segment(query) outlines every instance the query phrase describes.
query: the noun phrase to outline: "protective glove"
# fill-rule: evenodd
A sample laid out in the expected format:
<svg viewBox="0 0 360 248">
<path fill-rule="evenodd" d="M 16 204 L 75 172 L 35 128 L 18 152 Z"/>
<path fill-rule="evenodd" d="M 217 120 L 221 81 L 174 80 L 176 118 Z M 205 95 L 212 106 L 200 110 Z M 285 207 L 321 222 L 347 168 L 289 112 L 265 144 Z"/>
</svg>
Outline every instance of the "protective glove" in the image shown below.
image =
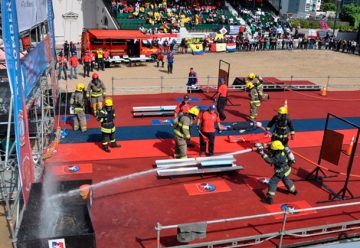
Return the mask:
<svg viewBox="0 0 360 248">
<path fill-rule="evenodd" d="M 294 140 L 295 134 L 290 134 L 291 140 Z"/>
<path fill-rule="evenodd" d="M 271 136 L 271 132 L 270 131 L 266 131 L 264 134 L 265 137 L 270 137 Z"/>
<path fill-rule="evenodd" d="M 106 96 L 106 92 L 103 92 L 103 96 Z"/>
</svg>

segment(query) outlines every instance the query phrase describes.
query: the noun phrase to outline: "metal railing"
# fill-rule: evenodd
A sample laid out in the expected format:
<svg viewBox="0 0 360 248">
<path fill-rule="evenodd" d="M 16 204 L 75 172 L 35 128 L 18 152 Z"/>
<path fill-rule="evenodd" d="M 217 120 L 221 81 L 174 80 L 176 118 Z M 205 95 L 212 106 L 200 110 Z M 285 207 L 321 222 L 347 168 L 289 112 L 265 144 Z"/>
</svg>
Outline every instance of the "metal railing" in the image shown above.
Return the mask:
<svg viewBox="0 0 360 248">
<path fill-rule="evenodd" d="M 171 246 L 174 247 L 212 247 L 215 245 L 232 244 L 228 247 L 239 247 L 259 244 L 275 238 L 279 238 L 278 248 L 283 246 L 283 240 L 285 236 L 302 237 L 308 237 L 329 234 L 337 232 L 353 231 L 354 230 L 360 229 L 360 220 L 348 222 L 344 222 L 319 226 L 315 226 L 298 229 L 286 230 L 287 219 L 288 215 L 305 212 L 345 207 L 356 206 L 360 205 L 360 202 L 351 202 L 342 204 L 330 205 L 318 207 L 299 209 L 293 209 L 285 204 L 281 206 L 282 210 L 278 212 L 230 218 L 220 219 L 200 222 L 208 225 L 233 222 L 238 221 L 283 215 L 282 225 L 278 232 L 264 234 L 252 236 L 229 239 L 204 242 L 200 243 L 177 246 Z M 156 247 L 161 248 L 161 230 L 176 229 L 185 224 L 166 225 L 162 225 L 158 222 L 155 227 L 156 233 Z M 186 225 L 191 224 L 200 223 L 195 221 L 194 223 L 186 223 Z M 246 241 L 246 245 L 240 243 Z M 248 242 L 253 241 L 253 244 Z"/>
<path fill-rule="evenodd" d="M 159 77 L 112 77 L 111 90 L 112 95 L 127 94 L 142 94 L 165 93 L 173 92 L 174 93 L 183 93 L 188 90 L 196 92 L 196 88 L 189 88 L 186 86 L 188 79 L 187 77 L 157 76 Z M 268 77 L 274 77 L 278 79 L 280 83 L 275 83 L 276 89 L 290 90 L 294 88 L 294 86 L 298 86 L 298 88 L 307 87 L 302 83 L 297 84 L 297 81 L 308 81 L 314 83 L 314 90 L 324 87 L 328 90 L 360 90 L 360 77 L 349 77 L 325 76 L 320 77 L 308 76 L 269 76 L 262 75 L 265 79 Z M 212 75 L 208 75 L 204 77 L 198 77 L 198 87 L 207 92 L 217 88 L 217 84 L 218 76 Z M 235 78 L 230 76 L 229 85 L 229 89 L 243 89 L 245 86 L 233 85 Z"/>
</svg>

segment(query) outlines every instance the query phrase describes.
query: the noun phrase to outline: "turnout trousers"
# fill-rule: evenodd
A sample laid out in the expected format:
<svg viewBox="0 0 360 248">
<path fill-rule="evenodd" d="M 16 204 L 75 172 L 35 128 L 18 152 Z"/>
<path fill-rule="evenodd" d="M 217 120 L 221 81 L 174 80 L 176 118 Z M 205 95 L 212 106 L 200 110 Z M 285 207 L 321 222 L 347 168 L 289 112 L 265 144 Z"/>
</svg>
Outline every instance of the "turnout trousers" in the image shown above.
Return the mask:
<svg viewBox="0 0 360 248">
<path fill-rule="evenodd" d="M 295 187 L 292 180 L 288 178 L 290 176 L 291 172 L 291 168 L 289 168 L 284 172 L 279 173 L 277 172 L 275 173 L 270 180 L 268 186 L 268 191 L 267 196 L 270 198 L 274 198 L 278 185 L 279 182 L 282 181 L 286 187 L 290 192 L 294 192 L 295 191 Z"/>
<path fill-rule="evenodd" d="M 174 136 L 175 142 L 175 149 L 174 158 L 183 159 L 183 158 L 187 158 L 187 140 L 183 138 L 178 136 L 175 133 L 175 138 Z"/>
<path fill-rule="evenodd" d="M 86 116 L 84 110 L 85 109 L 75 109 L 74 112 L 75 116 L 74 117 L 74 130 L 78 130 L 79 128 L 79 123 L 80 125 L 80 130 L 83 132 L 87 131 L 87 127 Z"/>
</svg>

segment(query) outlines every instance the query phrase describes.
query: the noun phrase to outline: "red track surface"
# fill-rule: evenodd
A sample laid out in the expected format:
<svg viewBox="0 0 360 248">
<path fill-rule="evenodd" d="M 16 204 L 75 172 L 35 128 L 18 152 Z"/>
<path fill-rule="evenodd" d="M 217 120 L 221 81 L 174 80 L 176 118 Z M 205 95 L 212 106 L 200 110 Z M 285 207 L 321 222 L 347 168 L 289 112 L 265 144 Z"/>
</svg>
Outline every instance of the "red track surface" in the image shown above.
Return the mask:
<svg viewBox="0 0 360 248">
<path fill-rule="evenodd" d="M 265 163 L 258 154 L 253 152 L 237 156 L 237 164 L 245 167 L 237 174 L 185 177 L 170 179 L 158 179 L 154 172 L 128 180 L 119 181 L 94 190 L 94 198 L 92 210 L 93 223 L 96 232 L 97 248 L 119 247 L 154 247 L 156 243 L 155 224 L 159 221 L 162 225 L 166 225 L 268 213 L 268 209 L 260 200 L 266 192 L 266 187 L 250 187 L 249 182 L 253 182 L 260 177 L 271 177 L 273 169 Z M 47 161 L 47 166 L 60 166 L 91 162 L 93 173 L 65 175 L 59 176 L 59 180 L 92 179 L 94 183 L 120 176 L 154 168 L 154 160 L 167 158 L 172 154 L 173 144 L 171 140 L 147 140 L 143 141 L 124 141 L 121 148 L 113 151 L 109 154 L 103 153 L 98 145 L 93 143 L 77 144 L 61 144 L 56 154 Z M 260 108 L 260 120 L 269 119 L 274 115 L 276 109 L 287 99 L 290 113 L 293 119 L 312 118 L 325 118 L 328 112 L 341 116 L 359 116 L 360 92 L 329 92 L 326 98 L 320 97 L 318 92 L 271 92 L 271 99 Z M 271 217 L 240 222 L 228 223 L 208 226 L 207 240 L 224 239 L 280 231 L 281 220 Z M 293 168 L 292 179 L 302 179 L 316 167 L 312 161 L 317 161 L 319 155 L 322 132 L 298 132 L 295 140 L 290 143 L 296 153 L 297 162 Z M 151 118 L 133 119 L 130 112 L 132 106 L 169 105 L 176 104 L 175 99 L 180 94 L 168 94 L 164 95 L 128 96 L 115 97 L 115 106 L 121 106 L 117 113 L 117 125 L 150 125 Z M 303 216 L 295 215 L 288 218 L 287 229 L 292 229 L 360 219 L 359 207 L 337 209 L 325 210 Z M 327 200 L 329 196 L 328 192 L 316 183 L 308 181 L 299 181 L 294 183 L 300 194 L 296 196 L 290 195 L 280 188 L 277 193 L 274 204 L 290 203 L 304 201 L 311 206 L 324 206 L 316 201 Z M 325 183 L 337 193 L 343 186 L 349 157 L 342 154 L 339 166 L 335 166 L 323 161 L 321 163 L 327 173 L 340 172 L 337 177 L 325 179 Z M 223 181 L 231 190 L 225 192 L 190 196 L 184 185 L 210 181 Z M 231 93 L 231 99 L 237 106 L 227 107 L 229 115 L 227 121 L 240 121 L 243 113 L 248 113 L 248 101 L 245 93 Z M 349 188 L 355 197 L 360 195 L 360 153 L 358 148 L 354 162 Z M 216 137 L 216 153 L 231 152 L 248 147 L 248 143 L 228 143 L 225 137 Z M 162 231 L 161 240 L 163 246 L 177 244 L 175 230 Z M 246 140 L 254 141 L 258 137 L 263 139 L 263 134 L 244 136 Z M 202 98 L 200 105 L 206 105 L 211 102 L 202 95 L 191 95 Z M 264 243 L 261 247 L 276 246 L 278 239 Z M 345 141 L 349 141 L 353 130 L 344 131 Z M 295 239 L 285 239 L 285 244 L 299 242 Z M 198 153 L 197 148 L 189 151 L 191 157 Z M 88 125 L 98 127 L 92 119 Z M 329 99 L 343 99 L 342 101 Z"/>
</svg>

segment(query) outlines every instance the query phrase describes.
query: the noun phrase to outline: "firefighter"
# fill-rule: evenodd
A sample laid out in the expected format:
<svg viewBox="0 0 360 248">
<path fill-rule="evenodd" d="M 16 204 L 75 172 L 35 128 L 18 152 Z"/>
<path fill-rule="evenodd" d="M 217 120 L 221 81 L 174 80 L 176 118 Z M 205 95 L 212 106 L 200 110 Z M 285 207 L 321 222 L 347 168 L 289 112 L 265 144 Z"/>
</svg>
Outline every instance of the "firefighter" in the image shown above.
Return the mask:
<svg viewBox="0 0 360 248">
<path fill-rule="evenodd" d="M 104 53 L 102 49 L 103 48 L 98 48 L 97 53 L 97 62 L 98 66 L 97 70 L 99 71 L 101 67 L 102 72 L 103 70 L 104 72 Z"/>
<path fill-rule="evenodd" d="M 179 104 L 177 106 L 175 110 L 175 118 L 181 114 L 182 113 L 188 113 L 188 111 L 189 111 L 191 107 L 189 103 L 189 95 L 185 95 L 183 98 L 183 101 Z"/>
<path fill-rule="evenodd" d="M 199 113 L 200 112 L 198 108 L 194 107 L 193 107 L 186 113 L 184 113 L 176 118 L 175 118 L 173 126 L 174 126 L 175 149 L 174 158 L 183 159 L 183 158 L 187 158 L 187 149 L 188 141 L 189 141 L 191 137 L 190 132 L 190 128 L 193 120 L 195 120 Z"/>
<path fill-rule="evenodd" d="M 213 104 L 209 106 L 209 110 L 204 112 L 198 119 L 197 123 L 197 127 L 199 131 L 200 137 L 200 156 L 204 155 L 206 151 L 207 142 L 204 140 L 208 140 L 208 151 L 207 156 L 212 156 L 214 153 L 215 130 L 215 123 L 216 123 L 219 131 L 223 130 L 222 129 L 220 122 L 219 115 L 215 112 L 216 108 L 215 104 Z"/>
<path fill-rule="evenodd" d="M 293 181 L 289 179 L 291 172 L 291 168 L 288 163 L 288 159 L 286 154 L 284 150 L 284 146 L 281 141 L 277 140 L 272 141 L 270 148 L 266 153 L 262 144 L 256 143 L 255 145 L 259 153 L 265 161 L 270 164 L 274 165 L 274 170 L 275 172 L 268 184 L 268 192 L 266 198 L 262 200 L 264 202 L 268 204 L 272 204 L 277 188 L 279 182 L 282 181 L 287 188 L 291 194 L 296 195 L 298 193 L 294 185 Z"/>
<path fill-rule="evenodd" d="M 263 85 L 263 81 L 262 77 L 253 73 L 249 73 L 248 77 L 248 81 L 253 83 L 253 84 L 256 88 L 258 91 L 261 101 L 263 101 L 264 99 L 268 99 L 271 97 L 267 94 L 265 94 L 263 93 L 264 89 Z"/>
<path fill-rule="evenodd" d="M 225 82 L 224 78 L 219 78 L 219 82 L 221 83 L 221 86 L 219 87 L 215 96 L 215 100 L 217 101 L 217 110 L 219 114 L 220 120 L 223 121 L 226 119 L 226 115 L 225 115 L 224 111 L 227 101 L 227 96 L 228 88 Z"/>
<path fill-rule="evenodd" d="M 288 114 L 288 109 L 283 106 L 278 109 L 278 114 L 273 117 L 271 121 L 267 124 L 266 131 L 267 131 L 266 135 L 270 135 L 270 129 L 275 125 L 274 129 L 271 135 L 271 140 L 273 141 L 277 140 L 281 141 L 285 148 L 285 151 L 288 156 L 290 160 L 290 163 L 295 163 L 295 158 L 289 146 L 288 147 L 289 134 L 288 130 L 290 130 L 290 136 L 291 140 L 294 140 L 295 135 L 295 131 L 293 123 L 289 117 Z"/>
<path fill-rule="evenodd" d="M 116 142 L 115 135 L 115 131 L 116 129 L 114 124 L 115 112 L 113 108 L 113 102 L 111 98 L 106 98 L 104 104 L 105 106 L 100 110 L 98 115 L 97 116 L 97 120 L 100 121 L 101 125 L 102 139 L 102 147 L 105 152 L 110 152 L 108 145 L 110 141 L 110 146 L 115 148 L 118 147 L 122 147 Z"/>
<path fill-rule="evenodd" d="M 64 79 L 67 80 L 67 60 L 66 56 L 64 56 L 62 52 L 59 52 L 58 67 L 58 80 L 62 79 L 61 78 L 61 73 L 64 72 Z"/>
<path fill-rule="evenodd" d="M 85 55 L 82 58 L 82 59 L 84 66 L 84 78 L 86 77 L 90 77 L 90 71 L 92 58 L 91 57 L 89 51 L 87 51 Z"/>
<path fill-rule="evenodd" d="M 258 114 L 258 110 L 261 104 L 260 96 L 259 95 L 257 90 L 254 86 L 252 82 L 247 82 L 246 84 L 246 88 L 249 92 L 250 102 L 250 113 L 249 120 L 252 121 L 256 118 Z"/>
<path fill-rule="evenodd" d="M 73 107 L 74 111 L 74 130 L 78 130 L 79 128 L 79 123 L 80 125 L 80 130 L 83 132 L 87 131 L 87 125 L 85 111 L 85 96 L 84 92 L 85 86 L 83 83 L 78 83 L 76 87 L 76 91 L 71 95 L 70 104 Z"/>
<path fill-rule="evenodd" d="M 97 111 L 101 109 L 103 104 L 103 98 L 106 94 L 106 89 L 104 83 L 100 80 L 98 74 L 94 72 L 92 76 L 92 80 L 89 84 L 87 88 L 87 98 L 90 98 L 91 105 L 94 116 L 98 115 L 97 114 Z"/>
</svg>

